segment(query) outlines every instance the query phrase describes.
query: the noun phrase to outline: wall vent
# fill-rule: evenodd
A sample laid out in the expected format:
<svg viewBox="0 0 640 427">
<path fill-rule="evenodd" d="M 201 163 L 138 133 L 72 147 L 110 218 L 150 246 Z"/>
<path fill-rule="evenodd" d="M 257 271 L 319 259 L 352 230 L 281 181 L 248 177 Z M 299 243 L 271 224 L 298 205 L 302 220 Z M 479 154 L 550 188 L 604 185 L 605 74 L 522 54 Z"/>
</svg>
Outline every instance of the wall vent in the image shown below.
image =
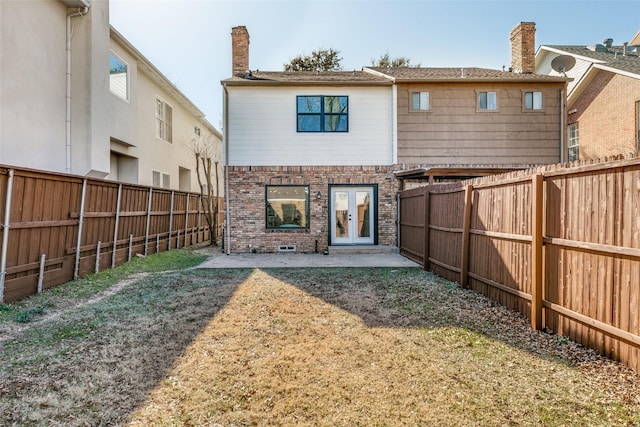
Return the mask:
<svg viewBox="0 0 640 427">
<path fill-rule="evenodd" d="M 296 246 L 294 245 L 279 245 L 277 251 L 280 252 L 296 252 Z"/>
</svg>

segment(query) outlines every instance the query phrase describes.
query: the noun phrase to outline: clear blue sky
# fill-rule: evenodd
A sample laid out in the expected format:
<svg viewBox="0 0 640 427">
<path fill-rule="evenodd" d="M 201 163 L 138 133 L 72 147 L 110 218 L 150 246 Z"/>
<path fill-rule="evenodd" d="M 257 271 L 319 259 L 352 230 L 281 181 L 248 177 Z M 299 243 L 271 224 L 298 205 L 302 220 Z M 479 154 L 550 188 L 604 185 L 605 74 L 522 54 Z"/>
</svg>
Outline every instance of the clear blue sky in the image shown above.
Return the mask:
<svg viewBox="0 0 640 427">
<path fill-rule="evenodd" d="M 331 0 L 260 1 L 182 0 L 110 0 L 110 23 L 166 76 L 199 108 L 206 114 L 208 120 L 219 130 L 222 116 L 222 90 L 220 81 L 231 76 L 231 27 L 245 25 L 250 33 L 250 68 L 277 72 L 296 55 L 309 53 L 320 48 L 339 49 L 344 70 L 361 69 L 387 51 L 392 56 L 404 56 L 425 67 L 479 67 L 499 69 L 510 64 L 509 32 L 520 21 L 536 22 L 536 48 L 540 45 L 601 43 L 606 38 L 613 38 L 615 46 L 631 40 L 640 30 L 640 1 L 592 0 L 506 0 L 498 1 L 476 0 L 421 1 Z"/>
</svg>

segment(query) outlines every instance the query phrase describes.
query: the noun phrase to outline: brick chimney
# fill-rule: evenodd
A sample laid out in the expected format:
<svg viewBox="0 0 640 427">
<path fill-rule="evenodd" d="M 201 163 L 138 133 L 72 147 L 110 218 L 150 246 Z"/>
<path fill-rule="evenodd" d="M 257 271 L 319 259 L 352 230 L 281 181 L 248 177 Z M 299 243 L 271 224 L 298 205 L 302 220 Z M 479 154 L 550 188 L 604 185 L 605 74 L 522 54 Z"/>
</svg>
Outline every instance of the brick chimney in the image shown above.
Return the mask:
<svg viewBox="0 0 640 427">
<path fill-rule="evenodd" d="M 232 76 L 244 76 L 249 69 L 249 34 L 245 26 L 232 27 L 231 37 L 232 35 Z"/>
<path fill-rule="evenodd" d="M 511 67 L 514 72 L 523 73 L 533 73 L 535 70 L 535 22 L 521 22 L 510 32 L 511 50 Z"/>
</svg>

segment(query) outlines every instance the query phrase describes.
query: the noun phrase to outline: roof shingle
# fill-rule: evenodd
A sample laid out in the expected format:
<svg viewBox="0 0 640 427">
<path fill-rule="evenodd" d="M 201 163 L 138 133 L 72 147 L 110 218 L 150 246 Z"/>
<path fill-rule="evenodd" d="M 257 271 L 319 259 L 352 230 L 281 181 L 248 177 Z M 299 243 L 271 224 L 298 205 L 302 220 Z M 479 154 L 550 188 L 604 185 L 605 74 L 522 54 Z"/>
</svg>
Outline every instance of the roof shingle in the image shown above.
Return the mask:
<svg viewBox="0 0 640 427">
<path fill-rule="evenodd" d="M 613 46 L 603 51 L 595 51 L 591 50 L 586 46 L 564 45 L 547 45 L 547 47 L 564 52 L 573 56 L 580 56 L 609 67 L 615 69 L 622 71 L 640 75 L 640 46 L 627 46 L 627 52 L 625 56 L 623 46 Z"/>
</svg>

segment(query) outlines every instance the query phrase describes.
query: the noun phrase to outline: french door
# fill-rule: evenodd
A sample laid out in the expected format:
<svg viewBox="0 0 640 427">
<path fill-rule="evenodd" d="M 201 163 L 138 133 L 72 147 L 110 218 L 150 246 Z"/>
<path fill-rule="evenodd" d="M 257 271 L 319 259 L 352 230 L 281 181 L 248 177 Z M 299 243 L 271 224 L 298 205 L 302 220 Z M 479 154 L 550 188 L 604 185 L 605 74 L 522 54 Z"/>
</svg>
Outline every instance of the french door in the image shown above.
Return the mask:
<svg viewBox="0 0 640 427">
<path fill-rule="evenodd" d="M 336 245 L 363 244 L 374 244 L 374 226 L 375 218 L 374 211 L 375 207 L 374 200 L 374 188 L 370 186 L 354 187 L 347 187 L 333 186 L 331 189 L 331 213 L 330 224 L 331 244 Z"/>
</svg>

